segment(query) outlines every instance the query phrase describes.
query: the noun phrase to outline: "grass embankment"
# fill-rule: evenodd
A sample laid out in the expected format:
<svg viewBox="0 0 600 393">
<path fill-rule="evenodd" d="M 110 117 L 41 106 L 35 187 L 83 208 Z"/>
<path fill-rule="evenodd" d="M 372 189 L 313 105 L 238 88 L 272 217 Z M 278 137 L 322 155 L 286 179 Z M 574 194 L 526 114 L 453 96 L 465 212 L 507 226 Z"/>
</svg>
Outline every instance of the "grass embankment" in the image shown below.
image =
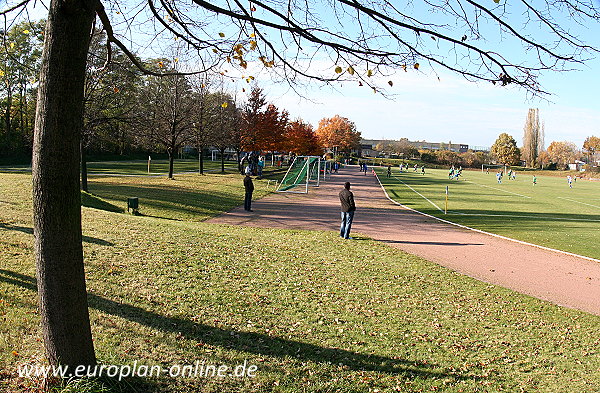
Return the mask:
<svg viewBox="0 0 600 393">
<path fill-rule="evenodd" d="M 332 232 L 257 229 L 127 215 L 83 207 L 84 248 L 94 342 L 98 358 L 105 364 L 193 364 L 196 360 L 233 366 L 245 362 L 258 367 L 257 378 L 150 378 L 130 380 L 117 388 L 141 392 L 372 392 L 376 391 L 513 392 L 595 392 L 600 388 L 599 317 L 553 305 L 456 274 L 444 268 L 371 240 L 343 242 Z M 31 228 L 30 176 L 10 173 L 0 178 L 0 390 L 25 391 L 37 382 L 15 378 L 15 368 L 20 364 L 41 362 L 43 353 L 37 315 Z M 175 198 L 168 188 L 177 182 L 166 184 L 165 199 Z"/>
<path fill-rule="evenodd" d="M 419 173 L 410 172 L 400 173 L 395 169 L 391 178 L 386 177 L 386 170 L 382 168 L 375 168 L 390 197 L 403 204 L 416 210 L 467 226 L 536 244 L 600 259 L 600 183 L 582 180 L 573 183 L 573 188 L 569 188 L 565 177 L 538 176 L 536 185 L 532 184 L 533 175 L 519 172 L 515 180 L 508 180 L 506 175 L 499 185 L 493 170 L 488 174 L 476 171 L 464 171 L 459 181 L 448 179 L 448 170 L 429 169 L 424 176 Z M 446 185 L 449 187 L 448 214 L 444 214 Z"/>
</svg>

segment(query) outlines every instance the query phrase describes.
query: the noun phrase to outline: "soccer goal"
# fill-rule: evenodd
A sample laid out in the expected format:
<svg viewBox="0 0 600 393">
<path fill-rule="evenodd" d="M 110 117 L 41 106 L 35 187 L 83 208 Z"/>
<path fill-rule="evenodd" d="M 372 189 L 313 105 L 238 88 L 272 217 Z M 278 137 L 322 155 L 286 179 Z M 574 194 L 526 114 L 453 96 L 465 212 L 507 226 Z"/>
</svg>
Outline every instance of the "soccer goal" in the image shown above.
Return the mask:
<svg viewBox="0 0 600 393">
<path fill-rule="evenodd" d="M 279 192 L 285 192 L 308 193 L 309 186 L 319 186 L 324 166 L 320 157 L 316 156 L 296 156 L 287 171 L 284 177 L 281 181 L 276 191 Z"/>
</svg>

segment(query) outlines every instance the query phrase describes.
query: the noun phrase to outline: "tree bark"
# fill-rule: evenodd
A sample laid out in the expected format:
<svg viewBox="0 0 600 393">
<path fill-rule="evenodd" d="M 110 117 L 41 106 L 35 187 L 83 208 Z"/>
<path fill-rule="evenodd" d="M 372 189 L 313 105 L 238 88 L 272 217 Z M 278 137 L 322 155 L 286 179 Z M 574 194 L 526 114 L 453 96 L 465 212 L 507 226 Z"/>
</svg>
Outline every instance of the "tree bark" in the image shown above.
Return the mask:
<svg viewBox="0 0 600 393">
<path fill-rule="evenodd" d="M 174 154 L 175 154 L 174 150 L 170 150 L 168 151 L 169 159 L 169 170 L 168 177 L 169 179 L 173 179 L 174 177 Z"/>
<path fill-rule="evenodd" d="M 221 156 L 221 173 L 225 173 L 225 158 L 224 156 L 225 148 L 221 148 L 220 150 Z"/>
<path fill-rule="evenodd" d="M 86 154 L 85 143 L 84 138 L 81 138 L 80 146 L 81 168 L 81 190 L 88 192 L 87 171 L 87 159 Z"/>
<path fill-rule="evenodd" d="M 203 151 L 203 147 L 201 144 L 198 148 L 199 160 L 199 172 L 202 176 L 204 173 L 204 164 Z"/>
<path fill-rule="evenodd" d="M 33 205 L 34 243 L 42 334 L 49 363 L 71 366 L 95 364 L 96 360 L 92 341 L 85 282 L 82 246 L 79 168 L 85 70 L 91 28 L 95 13 L 94 0 L 51 0 L 46 28 L 39 86 L 35 126 L 32 169 L 33 183 Z"/>
</svg>

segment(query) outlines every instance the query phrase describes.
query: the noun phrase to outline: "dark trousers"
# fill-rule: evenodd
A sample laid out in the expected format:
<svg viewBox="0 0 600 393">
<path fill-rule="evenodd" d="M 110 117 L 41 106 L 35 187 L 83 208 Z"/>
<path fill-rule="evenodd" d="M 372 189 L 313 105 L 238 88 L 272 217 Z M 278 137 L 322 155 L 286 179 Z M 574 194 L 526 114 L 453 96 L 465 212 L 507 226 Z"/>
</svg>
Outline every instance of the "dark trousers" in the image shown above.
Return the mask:
<svg viewBox="0 0 600 393">
<path fill-rule="evenodd" d="M 245 193 L 244 208 L 246 211 L 250 211 L 251 210 L 252 192 L 247 192 Z"/>
</svg>

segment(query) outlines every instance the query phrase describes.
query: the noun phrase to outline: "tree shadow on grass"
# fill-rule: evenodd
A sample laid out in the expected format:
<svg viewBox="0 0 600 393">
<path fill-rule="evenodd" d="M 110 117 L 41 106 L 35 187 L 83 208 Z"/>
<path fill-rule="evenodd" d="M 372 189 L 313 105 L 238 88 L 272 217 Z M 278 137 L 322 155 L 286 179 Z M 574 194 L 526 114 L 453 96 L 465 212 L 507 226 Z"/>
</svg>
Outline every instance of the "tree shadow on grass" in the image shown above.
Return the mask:
<svg viewBox="0 0 600 393">
<path fill-rule="evenodd" d="M 22 232 L 28 234 L 33 235 L 33 228 L 27 227 L 18 226 L 6 223 L 0 222 L 0 229 L 2 229 Z M 82 236 L 82 240 L 85 242 L 105 246 L 114 246 L 114 243 L 106 241 L 102 239 L 97 238 L 88 236 Z"/>
<path fill-rule="evenodd" d="M 140 209 L 144 215 L 149 215 L 144 212 L 145 207 L 156 210 L 150 216 L 161 218 L 172 218 L 167 215 L 163 216 L 162 211 L 186 216 L 198 214 L 205 216 L 211 216 L 231 209 L 241 204 L 243 200 L 243 189 L 229 192 L 215 191 L 217 190 L 204 191 L 171 185 L 164 187 L 139 184 L 125 184 L 106 182 L 90 183 L 90 187 L 97 196 L 114 201 L 122 200 L 124 204 L 128 197 L 140 196 Z"/>
<path fill-rule="evenodd" d="M 120 303 L 92 294 L 88 294 L 89 306 L 105 313 L 123 318 L 160 331 L 179 334 L 190 340 L 234 350 L 265 356 L 281 358 L 294 358 L 300 361 L 307 361 L 329 365 L 342 364 L 351 370 L 360 371 L 370 371 L 410 378 L 436 379 L 447 378 L 456 381 L 478 378 L 474 376 L 433 370 L 441 366 L 416 360 L 401 359 L 377 355 L 359 353 L 339 348 L 333 348 L 252 332 L 246 332 L 211 326 L 176 317 L 167 317 L 133 305 Z M 37 292 L 36 280 L 32 277 L 0 268 L 0 281 L 19 286 Z"/>
<path fill-rule="evenodd" d="M 87 192 L 81 191 L 81 205 L 87 207 L 112 212 L 123 213 L 124 209 L 120 207 L 110 203 L 104 200 L 97 196 Z"/>
</svg>

